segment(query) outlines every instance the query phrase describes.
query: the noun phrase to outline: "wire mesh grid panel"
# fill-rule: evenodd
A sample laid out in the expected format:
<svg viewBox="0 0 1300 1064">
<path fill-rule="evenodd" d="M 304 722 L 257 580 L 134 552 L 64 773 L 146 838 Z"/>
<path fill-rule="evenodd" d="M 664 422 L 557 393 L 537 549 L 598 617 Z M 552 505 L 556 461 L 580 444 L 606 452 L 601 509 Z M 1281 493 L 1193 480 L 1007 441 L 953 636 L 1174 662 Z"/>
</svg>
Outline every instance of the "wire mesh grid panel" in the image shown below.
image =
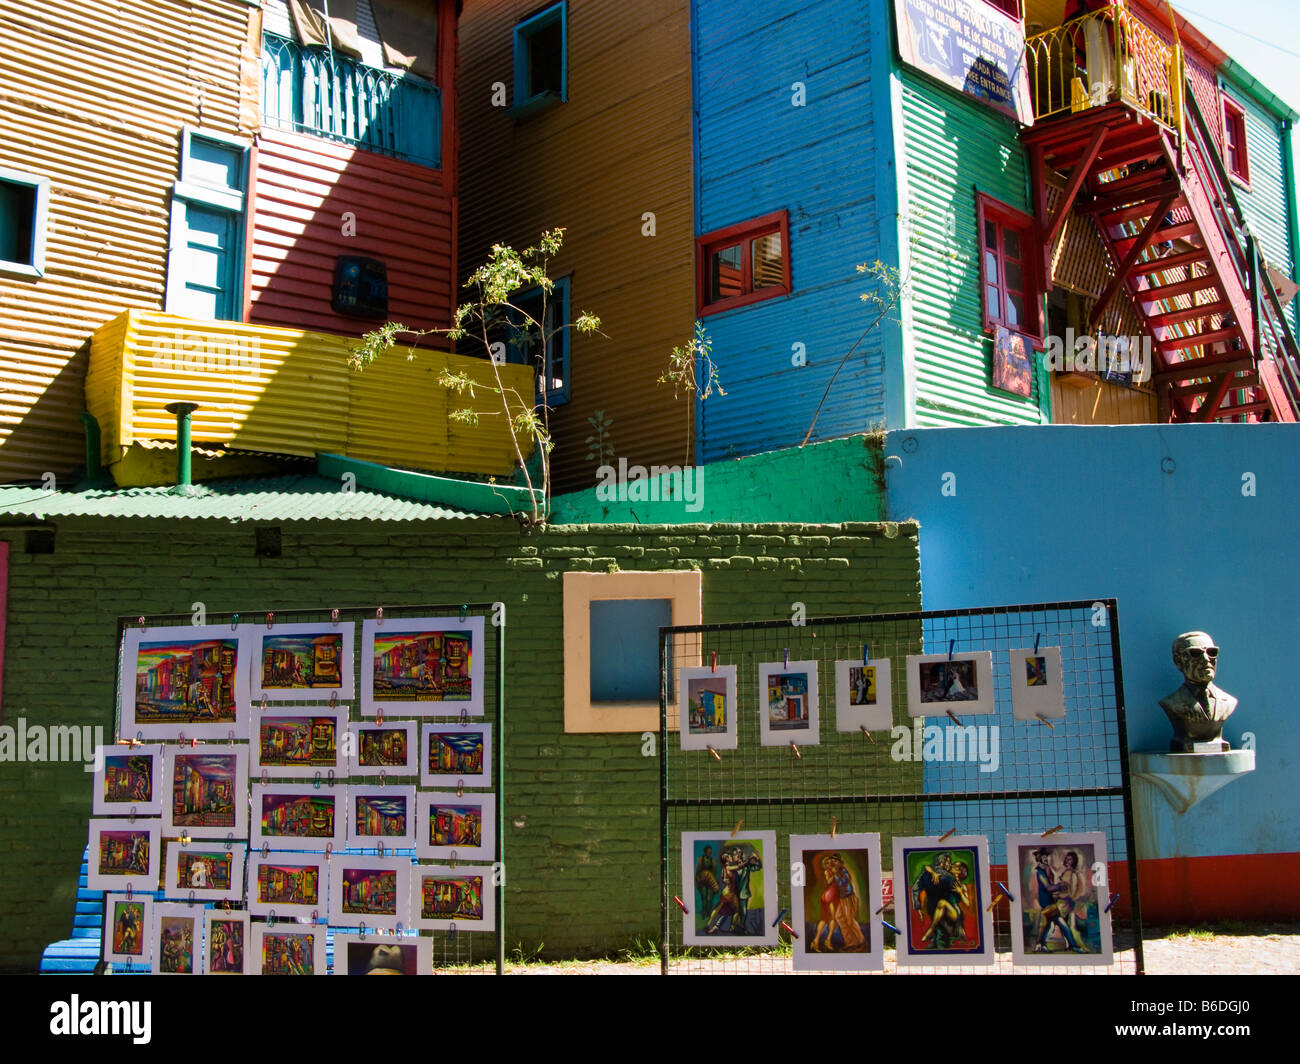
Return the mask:
<svg viewBox="0 0 1300 1064">
<path fill-rule="evenodd" d="M 247 970 L 257 971 L 256 945 L 274 937 L 277 963 L 291 974 L 383 971 L 491 974 L 502 971 L 504 938 L 499 869 L 503 864 L 498 813 L 501 798 L 503 628 L 491 623 L 492 603 L 210 614 L 197 627 L 192 615 L 119 619 L 117 741 L 159 743 L 163 751 L 185 751 L 194 783 L 181 786 L 181 771 L 161 781 L 163 850 L 189 849 L 189 831 L 168 813 L 167 803 L 190 804 L 189 821 L 206 817 L 201 794 L 213 789 L 197 756 L 236 751 L 246 785 L 247 814 L 232 831 L 218 830 L 223 845 L 246 848 L 247 877 L 215 905 L 252 913 Z M 319 957 L 296 946 L 323 935 Z M 166 882 L 157 899 L 179 896 Z"/>
<path fill-rule="evenodd" d="M 1142 961 L 1116 609 L 1113 599 L 956 611 L 717 625 L 661 628 L 661 799 L 663 910 L 661 966 L 664 973 L 807 971 L 1121 973 L 1142 971 Z"/>
</svg>

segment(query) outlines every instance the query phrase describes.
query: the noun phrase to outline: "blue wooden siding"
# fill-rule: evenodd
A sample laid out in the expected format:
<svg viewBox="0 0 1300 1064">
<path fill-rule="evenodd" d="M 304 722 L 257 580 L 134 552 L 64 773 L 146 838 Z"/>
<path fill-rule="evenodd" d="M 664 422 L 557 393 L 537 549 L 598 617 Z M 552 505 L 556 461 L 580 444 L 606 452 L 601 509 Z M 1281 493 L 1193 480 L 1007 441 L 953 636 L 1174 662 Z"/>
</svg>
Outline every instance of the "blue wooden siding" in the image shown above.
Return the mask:
<svg viewBox="0 0 1300 1064">
<path fill-rule="evenodd" d="M 983 332 L 980 263 L 976 210 L 976 191 L 1032 214 L 1025 153 L 1019 144 L 1017 127 L 1002 115 L 920 75 L 904 69 L 902 76 L 907 231 L 911 249 L 910 292 L 904 315 L 906 336 L 913 352 L 915 379 L 914 425 L 947 426 L 990 424 L 1036 424 L 1045 419 L 1049 401 L 1041 364 L 1035 373 L 1034 398 L 1024 399 L 990 388 L 991 339 Z"/>
<path fill-rule="evenodd" d="M 872 55 L 872 23 L 887 17 L 885 0 L 783 0 L 694 0 L 692 24 L 695 69 L 696 235 L 785 209 L 790 221 L 791 294 L 704 318 L 726 396 L 713 396 L 701 405 L 697 452 L 699 462 L 800 444 L 834 369 L 871 319 L 858 295 L 868 288 L 854 267 L 879 257 L 881 213 L 894 225 L 894 206 L 876 202 L 876 167 L 890 162 L 888 130 L 878 139 L 873 127 L 873 91 L 888 92 L 889 53 Z M 841 371 L 819 417 L 814 440 L 863 430 L 885 418 L 880 329 L 872 334 Z M 800 369 L 791 364 L 795 344 L 804 344 L 808 364 Z M 795 82 L 804 84 L 805 106 L 792 105 Z"/>
</svg>

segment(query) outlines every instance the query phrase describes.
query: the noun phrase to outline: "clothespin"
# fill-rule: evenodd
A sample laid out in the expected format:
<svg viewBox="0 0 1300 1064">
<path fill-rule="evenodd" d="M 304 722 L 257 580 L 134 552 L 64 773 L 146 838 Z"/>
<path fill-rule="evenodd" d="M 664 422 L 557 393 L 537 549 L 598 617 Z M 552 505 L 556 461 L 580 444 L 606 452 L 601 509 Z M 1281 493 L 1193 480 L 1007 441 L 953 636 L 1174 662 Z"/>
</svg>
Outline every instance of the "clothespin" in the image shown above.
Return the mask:
<svg viewBox="0 0 1300 1064">
<path fill-rule="evenodd" d="M 339 622 L 340 611 L 336 608 L 331 609 L 331 625 L 337 626 Z"/>
<path fill-rule="evenodd" d="M 960 727 L 962 722 L 955 716 L 951 710 L 946 710 L 946 714 Z"/>
<path fill-rule="evenodd" d="M 789 910 L 788 908 L 781 910 L 777 916 L 770 926 L 775 927 L 782 923 Z"/>
<path fill-rule="evenodd" d="M 239 622 L 240 615 L 236 613 L 232 614 L 231 623 L 230 627 L 232 631 L 236 630 Z"/>
<path fill-rule="evenodd" d="M 1064 829 L 1063 825 L 1058 825 L 1042 833 L 1040 837 L 1045 838 Z"/>
<path fill-rule="evenodd" d="M 1003 891 L 999 890 L 995 892 L 990 904 L 986 908 L 986 912 L 991 912 L 996 905 L 1003 900 L 1008 897 Z"/>
<path fill-rule="evenodd" d="M 737 822 L 730 835 L 731 838 L 733 838 L 737 835 L 744 823 L 744 819 L 743 818 Z"/>
<path fill-rule="evenodd" d="M 146 617 L 142 615 L 138 617 L 138 625 L 142 631 L 146 630 Z"/>
<path fill-rule="evenodd" d="M 1108 913 L 1115 903 L 1120 899 L 1122 895 L 1117 893 L 1112 895 L 1108 903 L 1103 912 Z"/>
<path fill-rule="evenodd" d="M 863 663 L 866 667 L 869 663 L 869 645 L 864 643 L 863 646 Z"/>
<path fill-rule="evenodd" d="M 783 649 L 784 659 L 784 667 L 787 668 L 789 667 L 789 648 L 787 647 Z"/>
<path fill-rule="evenodd" d="M 1054 731 L 1054 725 L 1040 713 L 1036 713 L 1035 717 L 1043 724 L 1050 728 L 1049 729 Z"/>
<path fill-rule="evenodd" d="M 942 842 L 948 838 L 956 833 L 956 829 L 950 829 L 940 837 L 938 841 Z"/>
<path fill-rule="evenodd" d="M 376 620 L 378 625 L 382 625 L 383 621 L 383 606 L 376 608 Z"/>
<path fill-rule="evenodd" d="M 896 927 L 895 927 L 887 921 L 882 921 L 882 926 L 887 929 L 894 933 L 895 935 L 899 935 L 900 933 Z"/>
<path fill-rule="evenodd" d="M 780 926 L 786 930 L 791 936 L 791 937 L 796 939 L 800 937 L 789 924 L 782 920 Z"/>
<path fill-rule="evenodd" d="M 313 788 L 319 791 L 321 784 L 321 773 L 316 770 L 313 780 Z"/>
<path fill-rule="evenodd" d="M 1014 900 L 1014 895 L 1009 890 L 1004 883 L 1000 881 L 996 881 L 999 888 L 1004 895 L 1010 900 Z"/>
<path fill-rule="evenodd" d="M 674 895 L 673 900 L 681 910 L 683 914 L 689 915 L 689 911 L 686 905 L 679 897 Z"/>
<path fill-rule="evenodd" d="M 468 604 L 462 604 L 460 608 L 459 619 L 463 622 L 466 618 L 468 610 Z"/>
<path fill-rule="evenodd" d="M 378 726 L 382 727 L 384 718 L 383 711 L 383 706 L 378 706 L 376 713 L 376 721 Z"/>
<path fill-rule="evenodd" d="M 716 674 L 717 668 L 717 653 L 715 650 L 712 654 L 712 672 Z"/>
<path fill-rule="evenodd" d="M 454 942 L 456 937 L 457 932 L 456 923 L 453 921 L 448 924 L 448 935 L 449 941 Z"/>
<path fill-rule="evenodd" d="M 792 739 L 790 742 L 790 747 L 796 759 L 801 759 L 802 755 L 796 743 Z"/>
<path fill-rule="evenodd" d="M 830 834 L 832 839 L 836 838 L 838 819 L 836 816 L 832 816 L 831 821 L 831 829 Z"/>
<path fill-rule="evenodd" d="M 1034 652 L 1036 656 L 1038 652 L 1041 637 L 1041 633 L 1036 633 L 1035 637 Z"/>
<path fill-rule="evenodd" d="M 885 911 L 888 907 L 889 909 L 890 905 L 887 901 L 886 903 L 881 905 L 875 912 L 874 915 L 879 915 Z"/>
<path fill-rule="evenodd" d="M 269 631 L 272 627 L 274 622 L 274 612 L 268 611 L 266 615 L 266 626 Z"/>
<path fill-rule="evenodd" d="M 707 749 L 714 759 L 719 762 L 722 760 L 720 754 L 713 746 L 709 745 Z"/>
<path fill-rule="evenodd" d="M 950 639 L 950 642 L 948 654 L 948 661 L 951 662 L 953 657 L 955 645 L 955 639 Z"/>
<path fill-rule="evenodd" d="M 865 725 L 860 725 L 860 730 L 867 738 L 872 745 L 874 745 L 874 738 L 872 737 L 870 732 Z"/>
</svg>

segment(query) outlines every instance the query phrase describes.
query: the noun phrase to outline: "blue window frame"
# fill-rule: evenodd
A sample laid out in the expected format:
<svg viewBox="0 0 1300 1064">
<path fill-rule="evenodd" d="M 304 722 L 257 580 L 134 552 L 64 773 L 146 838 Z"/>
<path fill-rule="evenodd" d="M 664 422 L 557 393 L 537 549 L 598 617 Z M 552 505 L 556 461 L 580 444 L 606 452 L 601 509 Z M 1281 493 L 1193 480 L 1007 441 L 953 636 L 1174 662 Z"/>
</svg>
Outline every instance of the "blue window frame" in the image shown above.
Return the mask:
<svg viewBox="0 0 1300 1064">
<path fill-rule="evenodd" d="M 173 187 L 166 300 L 166 312 L 210 320 L 242 320 L 243 268 L 246 187 L 248 179 L 248 145 L 235 139 L 185 128 L 182 133 L 180 175 Z"/>
<path fill-rule="evenodd" d="M 569 402 L 569 349 L 568 328 L 570 301 L 569 278 L 555 280 L 548 296 L 538 287 L 514 297 L 511 301 L 518 310 L 509 312 L 506 335 L 507 363 L 534 366 L 537 371 L 536 403 L 553 407 Z M 535 326 L 525 320 L 524 314 L 541 325 L 547 340 L 544 364 L 541 355 L 541 339 Z"/>
<path fill-rule="evenodd" d="M 526 115 L 567 99 L 567 1 L 562 0 L 517 24 L 514 29 L 514 105 L 511 112 L 517 117 Z"/>
<path fill-rule="evenodd" d="M 45 274 L 45 244 L 50 183 L 48 178 L 0 167 L 0 273 L 37 279 Z"/>
</svg>

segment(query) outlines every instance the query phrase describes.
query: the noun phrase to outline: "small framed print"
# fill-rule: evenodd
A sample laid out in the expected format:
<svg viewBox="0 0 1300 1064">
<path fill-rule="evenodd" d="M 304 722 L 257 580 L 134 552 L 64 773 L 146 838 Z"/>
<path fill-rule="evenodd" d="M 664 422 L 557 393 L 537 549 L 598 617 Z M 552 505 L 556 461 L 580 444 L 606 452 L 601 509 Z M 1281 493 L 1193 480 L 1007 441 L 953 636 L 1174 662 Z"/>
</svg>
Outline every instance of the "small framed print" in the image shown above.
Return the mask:
<svg viewBox="0 0 1300 1064">
<path fill-rule="evenodd" d="M 461 618 L 451 617 L 406 618 L 364 621 L 361 654 L 361 715 L 374 717 L 382 706 L 386 713 L 439 716 L 483 715 L 484 621 L 481 616 Z"/>
<path fill-rule="evenodd" d="M 249 738 L 253 774 L 259 777 L 263 771 L 270 777 L 293 778 L 312 778 L 319 774 L 324 777 L 332 770 L 339 774 L 346 772 L 340 757 L 340 743 L 347 727 L 347 710 L 324 708 L 284 707 L 253 711 Z"/>
<path fill-rule="evenodd" d="M 342 932 L 334 934 L 334 952 L 333 975 L 432 975 L 432 939 L 409 936 L 377 936 Z"/>
<path fill-rule="evenodd" d="M 255 784 L 252 789 L 252 849 L 264 847 L 286 850 L 324 850 L 328 844 L 337 850 L 344 846 L 346 838 L 346 812 L 345 789 L 341 787 L 315 787 L 311 784 Z"/>
<path fill-rule="evenodd" d="M 409 919 L 409 894 L 412 866 L 410 857 L 381 857 L 346 853 L 335 854 L 329 863 L 330 878 L 329 895 L 329 922 L 334 925 L 372 929 L 395 930 Z"/>
<path fill-rule="evenodd" d="M 793 941 L 793 966 L 795 971 L 880 971 L 884 970 L 882 920 L 878 912 L 881 880 L 880 837 L 878 833 L 790 835 L 791 870 L 800 869 L 801 875 L 792 877 L 791 907 L 794 927 L 801 932 Z"/>
<path fill-rule="evenodd" d="M 250 695 L 253 700 L 288 701 L 336 700 L 347 703 L 355 697 L 353 623 L 323 623 L 276 624 L 271 629 L 260 625 L 248 625 L 251 668 Z"/>
<path fill-rule="evenodd" d="M 386 719 L 353 723 L 349 725 L 349 751 L 344 766 L 351 777 L 416 776 L 417 744 L 416 740 L 418 723 L 414 721 L 392 721 Z"/>
<path fill-rule="evenodd" d="M 163 811 L 163 829 L 166 836 L 200 838 L 248 837 L 248 810 L 247 747 L 241 746 L 214 746 L 209 749 L 172 746 L 165 748 L 164 777 L 167 788 Z"/>
<path fill-rule="evenodd" d="M 248 864 L 247 888 L 248 910 L 255 915 L 291 918 L 299 916 L 324 915 L 327 911 L 327 880 L 325 858 L 301 854 L 267 854 L 254 853 Z"/>
<path fill-rule="evenodd" d="M 907 679 L 908 713 L 910 717 L 942 716 L 950 711 L 956 716 L 994 713 L 995 704 L 992 675 L 992 655 L 990 651 L 974 651 L 951 654 L 907 655 Z"/>
<path fill-rule="evenodd" d="M 679 703 L 679 735 L 682 750 L 735 750 L 738 745 L 737 690 L 737 666 L 725 665 L 715 669 L 711 666 L 684 666 L 679 671 L 678 693 Z"/>
<path fill-rule="evenodd" d="M 160 820 L 91 819 L 89 823 L 89 852 L 87 886 L 91 890 L 144 892 L 150 895 L 158 889 L 159 875 L 159 851 L 161 843 Z"/>
<path fill-rule="evenodd" d="M 893 841 L 893 878 L 896 920 L 900 931 L 896 940 L 898 965 L 920 966 L 991 965 L 994 961 L 993 917 L 989 907 L 989 873 L 987 840 L 984 836 L 912 837 L 896 836 Z"/>
<path fill-rule="evenodd" d="M 1105 911 L 1110 892 L 1105 835 L 1101 832 L 1056 833 L 1045 839 L 1039 834 L 1007 836 L 1008 872 L 1019 877 L 1019 891 L 1011 903 L 1011 923 L 1013 962 L 1018 965 L 1037 966 L 1109 965 L 1113 959 L 1111 915 Z"/>
<path fill-rule="evenodd" d="M 422 859 L 486 860 L 491 862 L 495 855 L 495 795 L 468 792 L 458 797 L 455 793 L 421 792 L 418 796 L 417 854 Z"/>
<path fill-rule="evenodd" d="M 459 725 L 447 723 L 425 723 L 421 725 L 420 760 L 420 781 L 422 786 L 429 787 L 445 786 L 478 788 L 491 786 L 492 728 L 486 724 Z"/>
<path fill-rule="evenodd" d="M 783 664 L 778 662 L 760 663 L 759 670 L 760 731 L 762 745 L 816 745 L 819 741 L 818 664 L 814 659 Z"/>
<path fill-rule="evenodd" d="M 93 812 L 97 814 L 120 815 L 159 815 L 162 811 L 163 749 L 162 745 L 105 745 L 97 748 L 95 758 Z"/>
<path fill-rule="evenodd" d="M 159 902 L 153 906 L 153 921 L 150 939 L 152 957 L 151 970 L 154 974 L 181 975 L 195 975 L 201 972 L 201 948 L 204 908 L 187 904 Z"/>
<path fill-rule="evenodd" d="M 381 844 L 387 849 L 413 848 L 415 844 L 416 816 L 416 792 L 414 786 L 353 785 L 347 789 L 348 843 L 352 848 L 378 848 Z"/>
<path fill-rule="evenodd" d="M 412 911 L 409 927 L 423 930 L 488 931 L 495 930 L 495 895 L 491 867 L 458 865 L 454 868 L 440 866 L 416 865 L 411 890 Z"/>
<path fill-rule="evenodd" d="M 1012 696 L 1013 718 L 1017 720 L 1035 720 L 1039 717 L 1061 719 L 1066 716 L 1061 651 L 1059 647 L 1041 647 L 1036 650 L 1032 648 L 1014 649 L 1009 652 L 1009 662 Z"/>
<path fill-rule="evenodd" d="M 128 629 L 124 635 L 124 667 L 122 731 L 148 739 L 175 738 L 182 734 L 187 738 L 226 739 L 231 731 L 243 733 L 249 705 L 247 625 L 233 631 L 229 625 L 201 626 Z"/>
<path fill-rule="evenodd" d="M 213 841 L 193 840 L 187 846 L 173 840 L 167 847 L 163 892 L 165 897 L 187 900 L 192 896 L 197 900 L 242 900 L 244 891 L 246 843 L 221 843 Z"/>
<path fill-rule="evenodd" d="M 893 726 L 892 703 L 891 663 L 889 659 L 870 659 L 866 660 L 841 660 L 836 662 L 836 728 L 838 732 L 857 732 L 864 728 L 868 731 L 889 731 Z"/>
<path fill-rule="evenodd" d="M 133 893 L 129 896 L 125 894 L 106 894 L 104 901 L 103 960 L 116 964 L 125 963 L 142 965 L 150 959 L 149 943 L 153 922 L 152 912 L 154 903 L 150 895 Z"/>
<path fill-rule="evenodd" d="M 277 922 L 273 925 L 259 922 L 251 923 L 250 950 L 250 974 L 269 975 L 292 975 L 309 976 L 326 974 L 326 929 L 323 925 Z"/>
<path fill-rule="evenodd" d="M 242 975 L 248 972 L 248 948 L 251 932 L 251 922 L 248 912 L 211 909 L 204 912 L 204 942 L 202 972 L 208 975 Z"/>
<path fill-rule="evenodd" d="M 683 941 L 684 945 L 725 946 L 753 946 L 776 945 L 778 932 L 771 915 L 779 909 L 776 879 L 776 844 L 774 831 L 745 832 L 732 839 L 725 829 L 715 832 L 683 832 L 681 838 L 683 897 L 691 899 L 683 916 Z"/>
</svg>

